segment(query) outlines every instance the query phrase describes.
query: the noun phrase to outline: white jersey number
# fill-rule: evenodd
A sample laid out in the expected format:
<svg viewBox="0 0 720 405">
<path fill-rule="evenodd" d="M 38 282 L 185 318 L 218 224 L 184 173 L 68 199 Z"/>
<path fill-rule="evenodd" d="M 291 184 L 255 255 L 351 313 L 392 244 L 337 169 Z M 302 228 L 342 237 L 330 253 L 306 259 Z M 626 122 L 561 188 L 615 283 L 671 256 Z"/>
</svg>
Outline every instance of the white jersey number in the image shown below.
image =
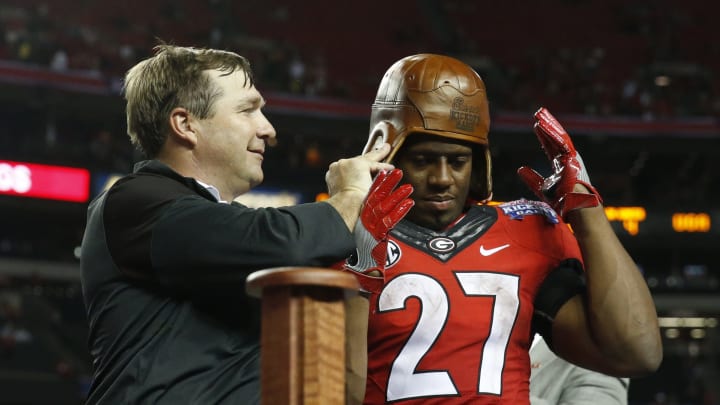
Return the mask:
<svg viewBox="0 0 720 405">
<path fill-rule="evenodd" d="M 449 308 L 449 297 L 440 283 L 427 275 L 411 273 L 401 275 L 390 281 L 381 292 L 378 303 L 379 313 L 405 309 L 405 302 L 408 298 L 415 297 L 420 300 L 421 313 L 412 333 L 392 365 L 386 393 L 388 401 L 429 396 L 453 396 L 458 394 L 451 377 L 447 371 L 434 371 L 416 372 L 416 367 L 443 331 L 448 318 Z M 519 276 L 487 272 L 458 272 L 456 277 L 465 294 L 469 296 L 491 296 L 495 298 L 489 336 L 483 348 L 478 385 L 478 393 L 483 393 L 500 395 L 502 390 L 502 371 L 504 366 L 506 350 L 519 308 Z"/>
</svg>

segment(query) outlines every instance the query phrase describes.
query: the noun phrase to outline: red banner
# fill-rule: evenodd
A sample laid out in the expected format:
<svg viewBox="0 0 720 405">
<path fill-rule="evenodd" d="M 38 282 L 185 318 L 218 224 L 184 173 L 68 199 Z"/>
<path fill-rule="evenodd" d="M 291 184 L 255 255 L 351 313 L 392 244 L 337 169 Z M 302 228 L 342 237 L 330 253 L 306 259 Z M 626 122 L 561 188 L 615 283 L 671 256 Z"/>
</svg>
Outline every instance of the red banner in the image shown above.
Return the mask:
<svg viewBox="0 0 720 405">
<path fill-rule="evenodd" d="M 0 161 L 0 194 L 66 201 L 79 202 L 88 202 L 89 196 L 90 172 L 86 169 L 7 161 Z"/>
</svg>

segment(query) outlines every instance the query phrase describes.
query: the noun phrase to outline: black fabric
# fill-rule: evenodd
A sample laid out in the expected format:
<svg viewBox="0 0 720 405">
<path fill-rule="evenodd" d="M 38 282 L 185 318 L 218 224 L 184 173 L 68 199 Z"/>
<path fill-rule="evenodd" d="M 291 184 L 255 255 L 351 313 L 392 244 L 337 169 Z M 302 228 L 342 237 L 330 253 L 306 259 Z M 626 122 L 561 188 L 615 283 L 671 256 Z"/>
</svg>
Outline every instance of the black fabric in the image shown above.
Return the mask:
<svg viewBox="0 0 720 405">
<path fill-rule="evenodd" d="M 586 283 L 581 263 L 577 260 L 571 259 L 563 262 L 547 276 L 541 285 L 534 302 L 534 311 L 532 323 L 532 328 L 533 334 L 538 333 L 542 335 L 548 346 L 552 348 L 552 323 L 556 314 L 563 305 L 574 296 L 584 293 L 586 289 Z"/>
<path fill-rule="evenodd" d="M 179 175 L 158 161 L 149 161 L 137 166 L 134 173 L 125 177 L 90 204 L 81 254 L 81 272 L 83 292 L 89 321 L 89 346 L 93 359 L 94 373 L 88 403 L 129 404 L 259 404 L 259 372 L 260 302 L 245 295 L 244 279 L 254 270 L 282 266 L 329 266 L 354 252 L 354 240 L 340 216 L 328 203 L 316 203 L 284 208 L 253 209 L 237 204 L 221 204 L 197 182 Z"/>
</svg>

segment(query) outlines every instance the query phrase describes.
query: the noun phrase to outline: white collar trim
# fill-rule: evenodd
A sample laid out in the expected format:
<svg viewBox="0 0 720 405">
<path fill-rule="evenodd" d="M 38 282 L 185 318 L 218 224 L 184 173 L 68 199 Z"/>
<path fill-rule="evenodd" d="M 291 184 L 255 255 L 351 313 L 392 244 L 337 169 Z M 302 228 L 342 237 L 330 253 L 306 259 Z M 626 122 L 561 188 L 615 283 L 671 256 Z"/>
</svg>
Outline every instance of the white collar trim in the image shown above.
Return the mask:
<svg viewBox="0 0 720 405">
<path fill-rule="evenodd" d="M 226 201 L 222 200 L 218 189 L 215 187 L 209 184 L 204 183 L 196 179 L 196 182 L 203 186 L 209 193 L 213 195 L 218 202 L 223 203 L 229 203 Z"/>
</svg>

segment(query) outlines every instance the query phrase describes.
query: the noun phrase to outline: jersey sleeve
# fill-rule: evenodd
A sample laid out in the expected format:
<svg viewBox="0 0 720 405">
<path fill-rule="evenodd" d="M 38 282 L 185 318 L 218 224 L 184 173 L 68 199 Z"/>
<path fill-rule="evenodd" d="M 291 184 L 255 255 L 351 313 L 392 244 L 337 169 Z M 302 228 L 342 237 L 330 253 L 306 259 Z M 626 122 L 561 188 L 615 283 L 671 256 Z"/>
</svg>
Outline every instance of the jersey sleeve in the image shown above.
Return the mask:
<svg viewBox="0 0 720 405">
<path fill-rule="evenodd" d="M 559 309 L 569 300 L 576 295 L 584 293 L 586 289 L 585 278 L 579 261 L 570 259 L 563 262 L 548 275 L 541 285 L 534 302 L 534 309 L 532 321 L 532 332 L 541 334 L 549 346 L 552 347 L 552 323 Z"/>
<path fill-rule="evenodd" d="M 539 333 L 545 338 L 548 344 L 552 345 L 551 326 L 555 316 L 564 303 L 573 297 L 585 291 L 584 264 L 581 252 L 577 240 L 568 224 L 564 222 L 550 206 L 542 202 L 521 200 L 507 204 L 504 213 L 512 218 L 508 223 L 508 234 L 514 238 L 514 242 L 549 259 L 550 267 L 535 296 L 532 326 L 534 332 Z"/>
</svg>

